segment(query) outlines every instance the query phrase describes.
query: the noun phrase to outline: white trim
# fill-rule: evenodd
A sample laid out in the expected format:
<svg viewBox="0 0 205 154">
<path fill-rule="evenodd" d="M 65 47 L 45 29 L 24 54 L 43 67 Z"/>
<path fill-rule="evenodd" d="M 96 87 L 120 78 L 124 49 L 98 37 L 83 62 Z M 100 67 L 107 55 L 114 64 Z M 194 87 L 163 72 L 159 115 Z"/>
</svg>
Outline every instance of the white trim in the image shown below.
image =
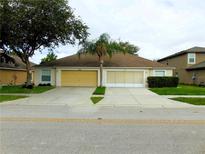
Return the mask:
<svg viewBox="0 0 205 154">
<path fill-rule="evenodd" d="M 114 84 L 108 84 L 107 82 L 106 87 L 126 87 L 124 88 L 129 87 L 137 87 L 135 88 L 139 87 L 137 88 L 142 88 L 146 86 L 143 84 L 126 84 L 122 83 Z"/>
<path fill-rule="evenodd" d="M 40 74 L 40 83 L 45 84 L 50 83 L 51 85 L 52 79 L 52 73 L 51 69 L 41 69 Z M 50 72 L 50 81 L 42 81 L 42 72 L 46 70 L 49 70 Z"/>
<path fill-rule="evenodd" d="M 187 56 L 187 63 L 190 64 L 196 64 L 196 53 L 188 53 Z M 189 62 L 190 58 L 194 58 L 194 62 L 190 62 L 190 60 Z M 194 57 L 190 57 L 191 54 L 195 56 Z"/>
<path fill-rule="evenodd" d="M 144 81 L 143 83 L 145 84 L 143 85 L 145 88 L 146 84 L 146 70 L 144 70 L 144 75 L 143 73 Z"/>
<path fill-rule="evenodd" d="M 105 69 L 174 69 L 177 67 L 102 67 Z M 44 69 L 42 68 L 47 68 L 51 69 L 49 68 L 64 69 L 83 69 L 81 70 L 86 69 L 99 69 L 99 67 L 80 67 L 70 66 L 72 67 L 68 66 L 56 66 L 46 67 L 40 66 L 42 67 L 35 67 L 37 68 Z"/>
<path fill-rule="evenodd" d="M 100 86 L 100 70 L 99 69 L 97 69 L 97 79 L 98 81 L 97 81 L 98 83 L 97 83 L 97 86 Z M 103 77 L 102 77 L 103 78 Z M 103 79 L 102 79 L 103 80 Z"/>
<path fill-rule="evenodd" d="M 56 86 L 61 86 L 61 70 L 57 69 L 56 70 Z"/>
<path fill-rule="evenodd" d="M 157 70 L 161 70 L 165 71 L 165 76 L 168 75 L 170 70 L 174 70 L 173 69 L 163 68 L 154 68 L 154 69 L 150 67 L 145 69 L 132 67 L 120 67 L 116 68 L 112 67 L 103 67 L 103 86 L 112 87 L 143 87 L 147 86 L 147 77 L 150 76 L 154 76 L 154 71 Z M 129 71 L 127 72 L 134 71 L 140 71 L 144 73 L 143 76 L 143 84 L 129 84 L 129 83 L 125 85 L 124 83 L 112 84 L 114 83 L 106 83 L 107 79 L 107 71 Z M 98 67 L 85 67 L 87 68 L 79 67 L 43 67 L 38 69 L 40 70 L 46 70 L 46 69 L 55 71 L 55 73 L 51 73 L 51 83 L 57 86 L 61 86 L 61 71 L 66 70 L 70 71 L 68 70 L 85 71 L 97 71 L 98 79 L 98 87 L 100 84 L 100 68 Z M 40 77 L 39 81 L 41 81 L 41 71 L 40 72 Z M 53 80 L 54 78 L 55 80 L 55 81 Z M 43 82 L 39 82 L 41 83 Z"/>
<path fill-rule="evenodd" d="M 163 71 L 164 72 L 164 76 L 160 76 L 158 77 L 163 77 L 167 76 L 167 71 L 165 70 L 154 70 L 154 72 L 153 76 L 157 76 L 156 73 L 156 71 Z"/>
<path fill-rule="evenodd" d="M 86 70 L 84 71 L 89 70 L 99 70 L 99 68 L 86 68 L 78 67 L 80 68 L 75 67 L 69 68 L 71 67 L 67 67 L 63 68 L 55 68 L 61 71 L 66 70 L 71 70 L 82 71 Z"/>
</svg>

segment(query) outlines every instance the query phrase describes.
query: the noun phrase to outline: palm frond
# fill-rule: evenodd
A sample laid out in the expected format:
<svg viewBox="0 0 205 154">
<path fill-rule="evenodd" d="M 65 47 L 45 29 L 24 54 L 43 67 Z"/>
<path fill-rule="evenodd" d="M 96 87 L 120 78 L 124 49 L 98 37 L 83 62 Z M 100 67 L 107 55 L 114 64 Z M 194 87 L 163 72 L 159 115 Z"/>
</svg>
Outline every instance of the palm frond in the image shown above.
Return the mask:
<svg viewBox="0 0 205 154">
<path fill-rule="evenodd" d="M 138 47 L 134 45 L 129 43 L 129 42 L 115 41 L 111 40 L 109 35 L 107 33 L 103 33 L 99 38 L 92 41 L 85 41 L 82 48 L 78 52 L 80 58 L 81 53 L 82 54 L 86 54 L 97 55 L 101 60 L 101 57 L 105 56 L 109 56 L 111 58 L 113 54 L 117 53 L 121 53 L 126 54 L 126 53 L 135 54 L 139 49 Z"/>
</svg>

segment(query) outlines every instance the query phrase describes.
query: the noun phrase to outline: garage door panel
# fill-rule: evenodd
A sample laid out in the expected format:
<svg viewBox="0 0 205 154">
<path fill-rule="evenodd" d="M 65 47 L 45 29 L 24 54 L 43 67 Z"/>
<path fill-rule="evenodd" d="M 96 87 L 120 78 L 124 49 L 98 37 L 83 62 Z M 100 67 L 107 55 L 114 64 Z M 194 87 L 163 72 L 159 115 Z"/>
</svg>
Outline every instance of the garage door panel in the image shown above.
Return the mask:
<svg viewBox="0 0 205 154">
<path fill-rule="evenodd" d="M 125 75 L 125 83 L 135 83 L 135 73 L 133 72 L 126 72 Z"/>
<path fill-rule="evenodd" d="M 135 72 L 134 77 L 134 82 L 137 83 L 143 83 L 144 76 L 143 72 Z"/>
<path fill-rule="evenodd" d="M 133 87 L 131 86 L 135 87 L 139 86 L 140 87 L 144 86 L 144 71 L 107 71 L 107 84 L 112 86 L 115 87 Z"/>
<path fill-rule="evenodd" d="M 120 71 L 121 72 L 114 72 L 116 73 L 115 78 L 115 83 L 124 83 L 125 81 L 125 73 Z"/>
<path fill-rule="evenodd" d="M 107 75 L 107 83 L 115 83 L 115 80 L 116 76 L 115 72 L 109 72 Z"/>
<path fill-rule="evenodd" d="M 85 86 L 90 87 L 97 86 L 97 71 L 70 71 L 66 70 L 61 72 L 61 85 L 64 86 L 80 86 L 84 87 Z"/>
</svg>

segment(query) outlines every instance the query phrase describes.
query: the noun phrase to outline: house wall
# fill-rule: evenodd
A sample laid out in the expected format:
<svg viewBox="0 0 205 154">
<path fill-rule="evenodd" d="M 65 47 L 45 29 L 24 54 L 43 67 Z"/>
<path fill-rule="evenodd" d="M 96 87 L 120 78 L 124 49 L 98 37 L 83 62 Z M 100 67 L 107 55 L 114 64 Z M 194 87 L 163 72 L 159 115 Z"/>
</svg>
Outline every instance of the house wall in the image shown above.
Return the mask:
<svg viewBox="0 0 205 154">
<path fill-rule="evenodd" d="M 51 84 L 55 86 L 61 86 L 61 71 L 64 70 L 97 70 L 98 72 L 98 87 L 100 84 L 100 73 L 99 68 L 79 68 L 60 67 L 56 68 L 37 68 L 36 67 L 34 76 L 35 80 L 35 85 L 37 85 L 44 82 L 41 81 L 41 74 L 42 70 L 50 69 L 51 71 Z M 150 68 L 116 68 L 104 68 L 103 71 L 103 85 L 106 85 L 106 81 L 107 71 L 139 71 L 143 72 L 144 80 L 143 82 L 144 86 L 147 86 L 147 77 L 150 76 L 154 76 L 154 70 Z M 173 76 L 173 70 L 171 69 L 157 69 L 160 70 L 165 70 L 165 75 L 168 76 Z"/>
<path fill-rule="evenodd" d="M 106 81 L 107 71 L 132 71 L 143 72 L 144 80 L 143 78 L 144 82 L 143 80 L 143 86 L 141 87 L 147 87 L 148 85 L 147 81 L 147 77 L 151 76 L 155 76 L 155 70 L 161 70 L 165 71 L 165 76 L 173 76 L 173 69 L 159 69 L 143 68 L 119 68 L 115 69 L 109 68 L 110 69 L 106 68 L 103 71 L 103 83 L 105 87 L 106 85 Z M 136 86 L 138 86 L 137 84 Z"/>
<path fill-rule="evenodd" d="M 174 74 L 174 70 L 172 69 L 152 69 L 148 71 L 148 76 L 146 77 L 151 76 L 155 76 L 155 72 L 156 70 L 160 70 L 165 71 L 165 76 L 169 76 L 167 77 L 175 75 Z"/>
<path fill-rule="evenodd" d="M 192 84 L 201 84 L 199 83 L 204 82 L 205 84 L 205 70 L 191 70 L 193 71 L 188 71 L 188 72 L 190 75 L 191 77 L 194 73 L 196 77 L 195 81 L 192 81 Z"/>
<path fill-rule="evenodd" d="M 0 70 L 0 85 L 20 85 L 25 83 L 26 81 L 26 71 L 22 70 Z"/>
<path fill-rule="evenodd" d="M 35 69 L 34 78 L 34 83 L 36 86 L 40 84 L 41 83 L 42 84 L 47 83 L 49 82 L 43 82 L 41 79 L 42 70 L 51 70 L 51 80 L 50 84 L 54 86 L 56 85 L 56 70 L 52 68 L 43 68 L 41 69 L 40 67 L 39 69 Z"/>
<path fill-rule="evenodd" d="M 188 64 L 188 54 L 184 54 L 182 55 L 178 55 L 180 56 L 170 58 L 159 62 L 162 63 L 166 65 L 171 67 L 175 67 L 176 69 L 175 68 L 174 73 L 173 75 L 176 76 L 178 74 L 180 84 L 181 83 L 192 84 L 193 82 L 192 80 L 193 72 L 190 72 L 186 70 L 186 68 L 191 66 L 193 65 Z M 205 60 L 205 53 L 196 53 L 196 64 L 201 62 Z"/>
<path fill-rule="evenodd" d="M 196 56 L 196 63 L 199 63 L 205 61 L 205 53 L 197 53 Z"/>
</svg>

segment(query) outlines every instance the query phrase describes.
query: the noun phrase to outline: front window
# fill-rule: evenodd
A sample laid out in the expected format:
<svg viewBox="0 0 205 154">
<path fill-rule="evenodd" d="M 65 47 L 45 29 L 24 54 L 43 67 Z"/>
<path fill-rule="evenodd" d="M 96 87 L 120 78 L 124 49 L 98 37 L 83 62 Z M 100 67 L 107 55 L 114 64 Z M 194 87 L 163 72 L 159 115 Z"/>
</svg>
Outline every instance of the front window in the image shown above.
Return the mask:
<svg viewBox="0 0 205 154">
<path fill-rule="evenodd" d="M 165 76 L 165 71 L 163 70 L 156 70 L 155 72 L 155 76 L 161 77 Z"/>
<path fill-rule="evenodd" d="M 188 53 L 188 64 L 195 64 L 196 62 L 196 54 L 194 53 Z"/>
<path fill-rule="evenodd" d="M 41 78 L 42 82 L 50 82 L 51 80 L 51 71 L 49 70 L 42 70 L 42 74 Z"/>
</svg>

